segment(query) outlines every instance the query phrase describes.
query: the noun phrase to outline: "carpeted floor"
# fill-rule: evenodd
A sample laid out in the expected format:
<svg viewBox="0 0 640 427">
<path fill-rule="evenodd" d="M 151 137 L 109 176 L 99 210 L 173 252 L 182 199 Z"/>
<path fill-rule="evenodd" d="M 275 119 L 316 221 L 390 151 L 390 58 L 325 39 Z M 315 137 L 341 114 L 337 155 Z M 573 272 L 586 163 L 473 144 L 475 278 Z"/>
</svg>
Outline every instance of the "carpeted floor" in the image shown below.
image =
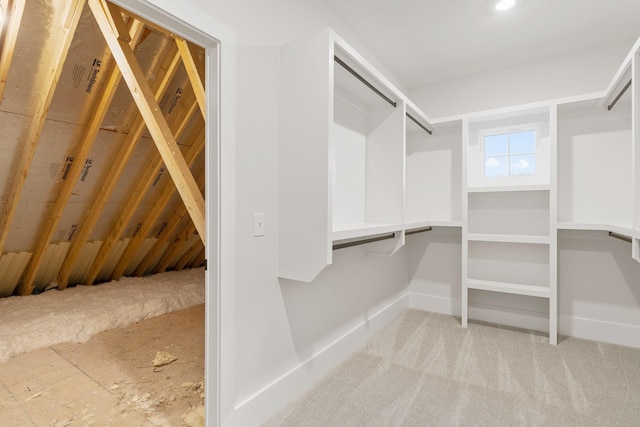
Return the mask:
<svg viewBox="0 0 640 427">
<path fill-rule="evenodd" d="M 307 393 L 269 421 L 267 426 L 513 426 L 525 425 L 546 426 L 640 426 L 640 349 L 636 349 L 564 337 L 556 348 L 548 344 L 548 336 L 479 324 L 470 324 L 467 330 L 461 328 L 457 318 L 414 310 L 408 310 L 374 337 L 366 346 L 343 363 Z"/>
</svg>

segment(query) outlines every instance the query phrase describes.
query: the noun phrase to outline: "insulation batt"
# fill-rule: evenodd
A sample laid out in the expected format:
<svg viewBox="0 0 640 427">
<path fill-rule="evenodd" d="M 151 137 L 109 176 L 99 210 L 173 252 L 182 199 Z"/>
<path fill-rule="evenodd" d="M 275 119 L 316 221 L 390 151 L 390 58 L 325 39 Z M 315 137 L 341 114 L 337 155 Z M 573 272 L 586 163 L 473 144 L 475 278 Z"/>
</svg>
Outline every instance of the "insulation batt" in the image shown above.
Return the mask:
<svg viewBox="0 0 640 427">
<path fill-rule="evenodd" d="M 141 278 L 124 278 L 117 281 L 89 287 L 79 286 L 61 291 L 55 290 L 36 295 L 0 299 L 0 363 L 4 363 L 10 358 L 23 353 L 65 342 L 85 342 L 92 336 L 105 330 L 127 326 L 139 321 L 204 303 L 205 297 L 205 273 L 203 268 L 175 272 L 169 272 Z"/>
</svg>

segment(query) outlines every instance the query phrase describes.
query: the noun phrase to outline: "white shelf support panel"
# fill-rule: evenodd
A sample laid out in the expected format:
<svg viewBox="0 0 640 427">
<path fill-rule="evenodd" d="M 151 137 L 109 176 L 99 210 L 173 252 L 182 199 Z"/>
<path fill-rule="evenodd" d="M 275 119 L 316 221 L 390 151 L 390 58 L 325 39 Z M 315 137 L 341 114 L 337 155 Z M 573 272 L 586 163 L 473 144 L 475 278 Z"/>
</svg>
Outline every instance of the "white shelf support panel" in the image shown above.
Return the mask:
<svg viewBox="0 0 640 427">
<path fill-rule="evenodd" d="M 521 284 L 491 281 L 472 279 L 467 279 L 467 287 L 470 289 L 474 289 L 513 294 L 531 296 L 545 298 L 550 298 L 551 292 L 549 287 L 537 286 Z"/>
<path fill-rule="evenodd" d="M 462 228 L 461 232 L 462 236 L 461 244 L 462 256 L 462 264 L 461 271 L 462 277 L 461 281 L 462 285 L 461 302 L 461 324 L 463 328 L 468 328 L 468 275 L 469 231 L 469 215 L 468 210 L 469 204 L 467 188 L 468 176 L 467 168 L 468 158 L 469 132 L 469 121 L 465 117 L 462 121 L 462 197 L 461 205 L 462 215 Z"/>
<path fill-rule="evenodd" d="M 558 241 L 557 235 L 558 233 L 558 158 L 557 154 L 558 150 L 557 146 L 558 132 L 558 112 L 557 105 L 551 105 L 549 113 L 550 164 L 549 225 L 549 237 L 550 241 L 549 252 L 549 339 L 551 345 L 557 345 L 558 333 Z"/>
<path fill-rule="evenodd" d="M 632 171 L 633 179 L 632 183 L 633 193 L 633 228 L 636 233 L 640 233 L 640 83 L 640 53 L 637 49 L 633 54 L 631 68 L 631 77 L 632 115 L 632 158 L 633 164 Z M 640 240 L 637 235 L 632 240 L 632 256 L 635 261 L 640 262 Z"/>
</svg>

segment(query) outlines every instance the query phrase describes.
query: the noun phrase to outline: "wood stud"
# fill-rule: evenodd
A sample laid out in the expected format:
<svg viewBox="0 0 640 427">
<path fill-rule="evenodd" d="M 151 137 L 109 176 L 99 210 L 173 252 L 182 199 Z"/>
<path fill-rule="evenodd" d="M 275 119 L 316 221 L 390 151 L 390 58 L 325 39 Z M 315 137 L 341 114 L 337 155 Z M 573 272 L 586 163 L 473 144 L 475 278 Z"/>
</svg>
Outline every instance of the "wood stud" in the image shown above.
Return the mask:
<svg viewBox="0 0 640 427">
<path fill-rule="evenodd" d="M 135 119 L 127 136 L 123 142 L 103 183 L 84 220 L 75 235 L 69 250 L 58 274 L 57 282 L 60 289 L 64 289 L 68 284 L 69 278 L 85 244 L 102 214 L 103 210 L 114 191 L 125 167 L 138 143 L 142 137 L 145 127 L 142 117 L 138 115 Z M 157 99 L 161 98 L 165 93 L 170 82 L 178 68 L 180 58 L 179 53 L 175 51 L 165 72 L 159 76 L 155 83 L 154 93 Z"/>
<path fill-rule="evenodd" d="M 206 118 L 206 101 L 204 85 L 201 79 L 187 41 L 177 36 L 175 39 L 191 84 L 197 99 L 203 118 Z"/>
<path fill-rule="evenodd" d="M 118 28 L 122 25 L 115 25 L 111 22 L 123 19 L 120 14 L 112 15 L 106 0 L 88 0 L 89 5 L 109 47 L 115 60 L 118 65 L 129 88 L 132 96 L 142 115 L 168 171 L 172 178 L 201 238 L 204 244 L 206 235 L 205 222 L 205 207 L 204 198 L 200 192 L 195 181 L 171 131 L 158 105 L 130 46 L 119 38 Z"/>
<path fill-rule="evenodd" d="M 85 284 L 89 285 L 93 284 L 98 277 L 111 252 L 120 238 L 150 189 L 162 166 L 162 160 L 159 154 L 156 154 L 147 167 L 138 181 L 138 183 L 131 194 L 124 209 L 121 211 L 111 229 L 109 235 L 105 238 L 93 264 Z M 183 118 L 179 117 L 173 125 L 178 129 L 185 129 L 184 123 L 188 121 L 191 117 L 186 114 Z M 201 194 L 198 189 L 198 194 L 202 198 Z M 176 144 L 176 150 L 180 150 Z M 180 157 L 184 160 L 180 151 Z M 189 175 L 193 178 L 189 170 Z M 194 111 L 193 108 L 188 111 Z"/>
<path fill-rule="evenodd" d="M 167 243 L 169 241 L 187 213 L 185 205 L 180 205 L 175 211 L 173 215 L 159 234 L 154 245 L 145 258 L 136 268 L 134 272 L 134 276 L 142 276 L 152 267 L 152 263 L 160 256 Z M 203 172 L 197 180 L 199 186 L 203 191 L 205 183 L 205 175 Z"/>
<path fill-rule="evenodd" d="M 48 70 L 43 81 L 38 84 L 41 89 L 41 95 L 38 99 L 36 109 L 26 136 L 23 150 L 17 166 L 8 196 L 5 202 L 0 221 L 0 255 L 3 251 L 10 228 L 16 213 L 18 205 L 40 137 L 63 66 L 86 0 L 73 0 L 68 3 L 64 20 L 65 24 L 61 30 L 58 43 L 55 43 L 55 50 L 51 52 Z"/>
<path fill-rule="evenodd" d="M 141 227 L 130 241 L 119 261 L 110 276 L 110 280 L 115 280 L 123 275 L 131 260 L 135 254 L 141 247 L 151 230 L 156 224 L 162 213 L 167 206 L 175 192 L 175 187 L 172 185 L 166 185 L 151 211 L 147 213 Z M 193 143 L 185 155 L 185 159 L 189 165 L 193 164 L 199 154 L 203 151 L 205 138 L 204 127 L 196 129 L 197 135 L 192 139 Z"/>
<path fill-rule="evenodd" d="M 21 23 L 26 0 L 8 0 L 5 9 L 5 14 L 3 19 L 4 24 L 0 33 L 0 102 L 3 98 L 8 75 L 11 65 L 18 35 Z"/>
<path fill-rule="evenodd" d="M 54 234 L 78 180 L 81 175 L 86 161 L 90 153 L 101 125 L 112 101 L 121 78 L 121 74 L 114 63 L 100 96 L 93 109 L 89 122 L 73 156 L 74 160 L 70 167 L 59 191 L 53 206 L 49 212 L 48 217 L 44 224 L 44 228 L 40 230 L 38 242 L 29 261 L 18 286 L 18 292 L 22 295 L 28 295 L 32 293 L 35 279 L 42 260 Z M 144 25 L 136 20 L 131 27 L 132 37 L 129 37 L 129 42 L 135 44 L 141 35 Z"/>
</svg>

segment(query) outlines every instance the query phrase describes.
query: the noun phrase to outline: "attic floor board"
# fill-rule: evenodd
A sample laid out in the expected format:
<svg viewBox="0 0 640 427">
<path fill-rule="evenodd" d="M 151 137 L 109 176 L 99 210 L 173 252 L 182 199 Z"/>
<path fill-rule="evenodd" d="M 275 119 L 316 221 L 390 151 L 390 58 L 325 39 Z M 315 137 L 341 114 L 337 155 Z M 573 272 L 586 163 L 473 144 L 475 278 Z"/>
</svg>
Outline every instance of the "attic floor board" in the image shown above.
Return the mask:
<svg viewBox="0 0 640 427">
<path fill-rule="evenodd" d="M 204 403 L 204 304 L 183 310 L 177 311 L 139 322 L 128 327 L 109 330 L 94 336 L 88 342 L 80 344 L 60 344 L 18 356 L 0 365 L 0 425 L 23 426 L 184 426 L 182 415 Z M 153 359 L 158 351 L 167 352 L 179 358 L 169 365 L 154 368 Z"/>
</svg>

